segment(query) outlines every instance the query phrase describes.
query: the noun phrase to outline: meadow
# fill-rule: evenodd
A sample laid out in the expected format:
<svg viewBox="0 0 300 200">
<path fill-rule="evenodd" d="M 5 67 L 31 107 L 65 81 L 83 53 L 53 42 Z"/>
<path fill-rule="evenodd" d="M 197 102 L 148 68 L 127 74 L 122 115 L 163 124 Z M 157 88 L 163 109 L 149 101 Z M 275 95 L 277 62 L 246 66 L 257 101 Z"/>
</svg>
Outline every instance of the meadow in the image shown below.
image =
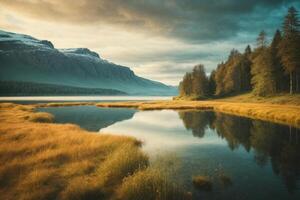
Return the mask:
<svg viewBox="0 0 300 200">
<path fill-rule="evenodd" d="M 141 142 L 133 138 L 129 137 L 95 133 L 86 131 L 73 124 L 57 124 L 51 123 L 54 118 L 50 113 L 35 112 L 35 105 L 20 105 L 8 103 L 1 103 L 0 108 L 0 189 L 1 199 L 82 199 L 188 199 L 188 195 L 168 180 L 170 179 L 156 167 L 149 164 L 148 156 L 140 150 Z"/>
</svg>

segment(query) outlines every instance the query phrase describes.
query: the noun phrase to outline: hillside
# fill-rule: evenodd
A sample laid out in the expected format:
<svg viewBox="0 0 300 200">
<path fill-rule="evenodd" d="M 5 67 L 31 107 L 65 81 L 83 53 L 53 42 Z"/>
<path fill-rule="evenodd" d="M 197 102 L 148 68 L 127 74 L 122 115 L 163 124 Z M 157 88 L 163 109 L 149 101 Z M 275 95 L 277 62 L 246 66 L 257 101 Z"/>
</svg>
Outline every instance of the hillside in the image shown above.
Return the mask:
<svg viewBox="0 0 300 200">
<path fill-rule="evenodd" d="M 51 84 L 87 88 L 95 88 L 119 90 L 129 94 L 150 95 L 173 95 L 177 92 L 175 87 L 168 86 L 159 82 L 149 80 L 135 75 L 134 72 L 127 67 L 115 64 L 102 59 L 98 54 L 86 48 L 64 49 L 56 49 L 50 41 L 36 39 L 30 36 L 2 31 L 0 31 L 0 81 L 18 81 Z"/>
</svg>

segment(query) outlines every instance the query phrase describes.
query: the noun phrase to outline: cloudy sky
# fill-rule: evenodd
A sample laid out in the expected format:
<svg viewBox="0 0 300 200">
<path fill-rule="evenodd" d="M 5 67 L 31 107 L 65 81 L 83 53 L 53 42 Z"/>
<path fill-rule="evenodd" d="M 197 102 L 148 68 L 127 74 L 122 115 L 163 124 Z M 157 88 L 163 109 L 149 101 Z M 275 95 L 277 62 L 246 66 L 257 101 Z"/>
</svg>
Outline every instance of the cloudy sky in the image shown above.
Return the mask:
<svg viewBox="0 0 300 200">
<path fill-rule="evenodd" d="M 283 18 L 289 6 L 294 5 L 299 11 L 300 7 L 300 0 L 75 0 L 0 0 L 0 29 L 7 31 L 29 34 L 39 39 L 46 39 L 52 41 L 56 48 L 67 48 L 86 47 L 99 53 L 101 57 L 115 63 L 128 66 L 138 75 L 176 86 L 185 72 L 191 70 L 194 65 L 201 63 L 205 65 L 208 73 L 227 57 L 229 51 L 233 48 L 243 51 L 247 44 L 255 45 L 255 38 L 263 28 L 271 38 L 277 27 L 281 27 Z"/>
</svg>

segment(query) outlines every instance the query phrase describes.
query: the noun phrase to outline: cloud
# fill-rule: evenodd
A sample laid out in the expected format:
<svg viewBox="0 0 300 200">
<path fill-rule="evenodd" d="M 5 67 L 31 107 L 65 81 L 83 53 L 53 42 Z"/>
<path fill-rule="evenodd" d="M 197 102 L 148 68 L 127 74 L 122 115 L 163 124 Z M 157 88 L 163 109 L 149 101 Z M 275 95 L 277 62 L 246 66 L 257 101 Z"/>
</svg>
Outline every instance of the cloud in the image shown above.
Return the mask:
<svg viewBox="0 0 300 200">
<path fill-rule="evenodd" d="M 55 21 L 60 21 L 66 23 L 89 24 L 108 24 L 130 29 L 149 32 L 153 34 L 169 36 L 189 41 L 199 42 L 211 40 L 216 40 L 233 37 L 245 27 L 241 25 L 240 20 L 250 20 L 256 17 L 251 14 L 260 9 L 264 10 L 263 16 L 272 11 L 288 3 L 297 3 L 293 0 L 288 1 L 282 0 L 250 0 L 241 2 L 237 0 L 188 0 L 184 1 L 180 0 L 156 0 L 146 1 L 124 0 L 80 0 L 76 1 L 70 0 L 42 0 L 44 1 L 32 0 L 27 1 L 21 0 L 2 0 L 0 5 L 4 7 L 25 15 L 46 20 Z"/>
<path fill-rule="evenodd" d="M 241 2 L 240 0 L 153 0 L 149 1 L 127 0 L 33 0 L 0 0 L 0 28 L 10 31 L 14 31 L 32 35 L 40 39 L 47 39 L 52 41 L 57 48 L 79 47 L 87 47 L 99 53 L 101 57 L 113 62 L 131 67 L 138 75 L 171 84 L 176 85 L 186 71 L 190 71 L 194 65 L 200 63 L 204 64 L 208 72 L 216 68 L 217 64 L 226 59 L 230 50 L 234 47 L 242 52 L 247 44 L 255 44 L 255 38 L 262 29 L 267 30 L 270 40 L 276 28 L 280 27 L 288 6 L 293 5 L 300 9 L 300 2 L 296 0 L 249 0 Z"/>
</svg>

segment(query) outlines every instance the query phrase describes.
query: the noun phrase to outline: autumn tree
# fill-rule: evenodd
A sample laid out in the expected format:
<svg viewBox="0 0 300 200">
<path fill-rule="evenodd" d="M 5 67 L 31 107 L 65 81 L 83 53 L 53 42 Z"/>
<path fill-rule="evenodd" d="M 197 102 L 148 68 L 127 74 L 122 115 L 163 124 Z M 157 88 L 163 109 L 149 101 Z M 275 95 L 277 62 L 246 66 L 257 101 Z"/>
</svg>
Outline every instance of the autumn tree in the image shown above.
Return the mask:
<svg viewBox="0 0 300 200">
<path fill-rule="evenodd" d="M 285 72 L 289 74 L 290 84 L 289 82 L 290 90 L 289 88 L 290 94 L 291 94 L 295 92 L 295 91 L 299 91 L 299 87 L 300 55 L 300 36 L 299 27 L 300 27 L 297 10 L 293 7 L 290 7 L 286 16 L 284 20 L 283 27 L 283 36 L 282 40 L 280 44 L 279 52 L 281 56 L 281 60 L 283 64 Z"/>
<path fill-rule="evenodd" d="M 199 64 L 194 67 L 192 74 L 192 93 L 196 98 L 200 98 L 207 97 L 208 95 L 208 79 L 205 73 L 205 70 L 203 65 Z"/>
<path fill-rule="evenodd" d="M 192 93 L 192 74 L 190 73 L 186 73 L 184 76 L 182 81 L 180 82 L 179 87 L 179 92 L 180 96 L 190 96 Z"/>
</svg>

